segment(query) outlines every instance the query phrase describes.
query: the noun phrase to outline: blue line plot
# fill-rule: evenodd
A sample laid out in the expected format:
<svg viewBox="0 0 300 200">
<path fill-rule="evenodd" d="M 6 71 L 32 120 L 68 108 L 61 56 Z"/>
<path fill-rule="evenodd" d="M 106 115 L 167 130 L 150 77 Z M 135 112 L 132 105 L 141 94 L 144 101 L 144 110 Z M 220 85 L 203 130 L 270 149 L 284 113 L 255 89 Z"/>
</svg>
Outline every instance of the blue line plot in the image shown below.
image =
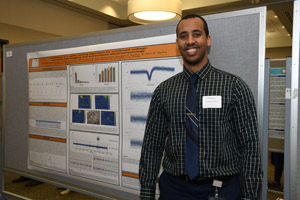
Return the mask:
<svg viewBox="0 0 300 200">
<path fill-rule="evenodd" d="M 156 66 L 154 66 L 151 71 L 149 75 L 149 72 L 146 70 L 130 70 L 130 74 L 132 75 L 136 74 L 140 75 L 141 74 L 146 74 L 148 78 L 149 82 L 151 79 L 154 71 L 161 71 L 174 72 L 175 70 L 175 68 L 173 67 Z"/>
<path fill-rule="evenodd" d="M 136 147 L 141 148 L 143 143 L 143 141 L 141 140 L 132 139 L 130 140 L 130 144 L 132 147 Z"/>
<path fill-rule="evenodd" d="M 153 93 L 145 92 L 131 92 L 130 97 L 131 100 L 150 100 L 152 97 Z"/>
<path fill-rule="evenodd" d="M 47 123 L 60 124 L 61 124 L 61 122 L 53 121 L 40 120 L 36 120 L 36 122 Z"/>
<path fill-rule="evenodd" d="M 134 123 L 141 123 L 145 124 L 147 120 L 147 116 L 131 116 L 130 119 L 131 122 Z"/>
<path fill-rule="evenodd" d="M 99 149 L 109 149 L 106 147 L 96 145 L 92 145 L 79 143 L 72 143 L 75 145 L 89 147 L 91 147 Z"/>
<path fill-rule="evenodd" d="M 48 128 L 53 128 L 60 129 L 61 127 L 61 122 L 53 121 L 40 120 L 36 120 L 36 125 L 37 127 Z"/>
</svg>

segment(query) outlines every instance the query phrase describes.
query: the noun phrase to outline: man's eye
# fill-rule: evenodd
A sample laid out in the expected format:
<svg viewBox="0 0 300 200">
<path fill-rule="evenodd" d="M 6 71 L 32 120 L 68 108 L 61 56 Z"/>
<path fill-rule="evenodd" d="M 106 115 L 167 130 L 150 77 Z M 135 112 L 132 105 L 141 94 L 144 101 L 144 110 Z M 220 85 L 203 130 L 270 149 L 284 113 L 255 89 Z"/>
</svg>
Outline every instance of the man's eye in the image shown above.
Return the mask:
<svg viewBox="0 0 300 200">
<path fill-rule="evenodd" d="M 186 39 L 187 37 L 187 35 L 181 35 L 180 38 L 182 39 Z"/>
<path fill-rule="evenodd" d="M 193 36 L 196 37 L 200 37 L 202 35 L 199 33 L 194 33 Z"/>
</svg>

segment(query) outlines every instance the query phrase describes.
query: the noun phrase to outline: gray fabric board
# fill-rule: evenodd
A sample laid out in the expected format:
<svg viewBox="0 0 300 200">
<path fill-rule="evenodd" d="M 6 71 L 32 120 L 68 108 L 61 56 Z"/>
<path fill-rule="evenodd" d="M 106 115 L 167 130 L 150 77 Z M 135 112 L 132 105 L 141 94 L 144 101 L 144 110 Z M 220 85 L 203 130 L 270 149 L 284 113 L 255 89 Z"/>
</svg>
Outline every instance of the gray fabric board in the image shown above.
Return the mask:
<svg viewBox="0 0 300 200">
<path fill-rule="evenodd" d="M 42 41 L 37 43 L 6 46 L 5 51 L 12 51 L 12 57 L 5 58 L 4 81 L 4 167 L 5 168 L 32 174 L 43 178 L 74 186 L 92 192 L 100 191 L 124 198 L 133 199 L 138 199 L 137 195 L 103 186 L 76 180 L 71 178 L 52 174 L 45 172 L 39 172 L 27 169 L 28 135 L 28 84 L 27 53 L 34 52 L 83 46 L 151 37 L 172 34 L 175 32 L 177 21 L 172 22 L 162 23 L 106 31 L 68 38 L 59 38 L 56 40 Z M 259 14 L 254 14 L 208 20 L 212 41 L 212 45 L 209 56 L 212 65 L 220 69 L 236 74 L 245 80 L 252 90 L 255 98 L 257 101 L 258 75 L 259 23 L 260 19 Z"/>
</svg>

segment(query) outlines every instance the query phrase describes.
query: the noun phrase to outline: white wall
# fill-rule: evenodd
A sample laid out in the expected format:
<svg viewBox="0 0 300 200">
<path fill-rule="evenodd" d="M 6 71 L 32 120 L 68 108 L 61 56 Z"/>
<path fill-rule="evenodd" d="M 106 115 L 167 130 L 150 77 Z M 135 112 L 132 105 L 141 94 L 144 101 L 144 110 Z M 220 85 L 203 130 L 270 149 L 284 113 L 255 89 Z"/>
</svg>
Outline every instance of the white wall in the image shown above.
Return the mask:
<svg viewBox="0 0 300 200">
<path fill-rule="evenodd" d="M 60 35 L 56 35 L 48 33 L 37 31 L 30 29 L 24 28 L 3 23 L 0 23 L 0 38 L 2 39 L 9 40 L 9 44 L 19 43 L 30 42 L 41 40 L 49 39 L 50 38 L 61 37 Z"/>
<path fill-rule="evenodd" d="M 266 54 L 265 56 L 266 58 L 275 59 L 290 57 L 292 56 L 292 47 L 281 47 L 277 48 L 267 48 L 266 50 Z"/>
</svg>

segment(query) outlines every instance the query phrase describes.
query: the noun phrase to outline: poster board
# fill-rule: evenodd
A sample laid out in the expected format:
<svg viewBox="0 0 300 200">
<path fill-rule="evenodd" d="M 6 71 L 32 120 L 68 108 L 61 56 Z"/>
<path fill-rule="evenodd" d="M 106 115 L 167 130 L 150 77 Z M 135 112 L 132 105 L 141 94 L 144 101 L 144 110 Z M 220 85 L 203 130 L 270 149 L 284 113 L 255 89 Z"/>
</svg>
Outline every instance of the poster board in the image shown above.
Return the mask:
<svg viewBox="0 0 300 200">
<path fill-rule="evenodd" d="M 51 183 L 67 185 L 69 188 L 105 199 L 138 199 L 138 188 L 137 169 L 139 157 L 137 149 L 140 148 L 142 136 L 131 135 L 130 131 L 140 129 L 145 122 L 145 115 L 140 115 L 140 108 L 146 111 L 147 103 L 156 85 L 169 75 L 179 72 L 182 63 L 175 46 L 175 32 L 177 22 L 168 22 L 107 31 L 78 37 L 47 41 L 38 43 L 6 46 L 5 50 L 10 56 L 5 58 L 4 81 L 5 94 L 4 103 L 4 169 L 30 175 Z M 214 67 L 236 74 L 245 80 L 253 92 L 257 104 L 259 117 L 262 113 L 261 106 L 263 96 L 259 86 L 263 83 L 259 76 L 263 76 L 264 51 L 265 21 L 265 7 L 206 16 L 212 39 L 212 44 L 209 54 L 209 59 Z M 109 176 L 99 175 L 84 172 L 85 167 L 89 167 L 89 156 L 82 156 L 85 148 L 104 148 L 103 144 L 97 143 L 99 140 L 115 148 L 111 154 L 109 163 L 115 163 Z M 54 154 L 59 162 L 48 162 L 46 158 L 42 163 L 32 162 L 41 155 L 51 159 Z M 58 131 L 50 131 L 46 133 L 39 128 L 54 126 Z M 92 157 L 98 162 L 100 158 L 99 152 L 95 151 Z M 49 152 L 44 153 L 45 145 L 49 145 Z M 98 80 L 111 81 L 101 85 Z M 95 123 L 99 122 L 98 129 L 93 129 Z M 90 111 L 90 124 L 86 121 Z M 108 118 L 101 122 L 101 115 Z M 95 143 L 83 143 L 92 139 Z M 53 88 L 53 83 L 61 85 Z M 112 104 L 105 98 L 109 96 Z M 144 66 L 150 66 L 145 72 Z M 58 93 L 54 88 L 60 88 Z M 36 133 L 31 135 L 30 130 Z M 93 57 L 94 61 L 88 61 Z M 130 124 L 136 124 L 133 128 Z M 42 93 L 36 92 L 40 89 Z"/>
<path fill-rule="evenodd" d="M 286 81 L 287 83 L 286 76 L 287 69 L 286 59 L 271 59 L 270 62 L 269 78 L 270 82 L 269 93 L 269 128 L 268 126 L 269 142 L 268 147 L 270 152 L 284 152 L 285 125 L 285 115 L 286 117 L 285 110 L 286 110 L 285 106 L 286 96 L 285 98 L 286 86 Z"/>
</svg>

